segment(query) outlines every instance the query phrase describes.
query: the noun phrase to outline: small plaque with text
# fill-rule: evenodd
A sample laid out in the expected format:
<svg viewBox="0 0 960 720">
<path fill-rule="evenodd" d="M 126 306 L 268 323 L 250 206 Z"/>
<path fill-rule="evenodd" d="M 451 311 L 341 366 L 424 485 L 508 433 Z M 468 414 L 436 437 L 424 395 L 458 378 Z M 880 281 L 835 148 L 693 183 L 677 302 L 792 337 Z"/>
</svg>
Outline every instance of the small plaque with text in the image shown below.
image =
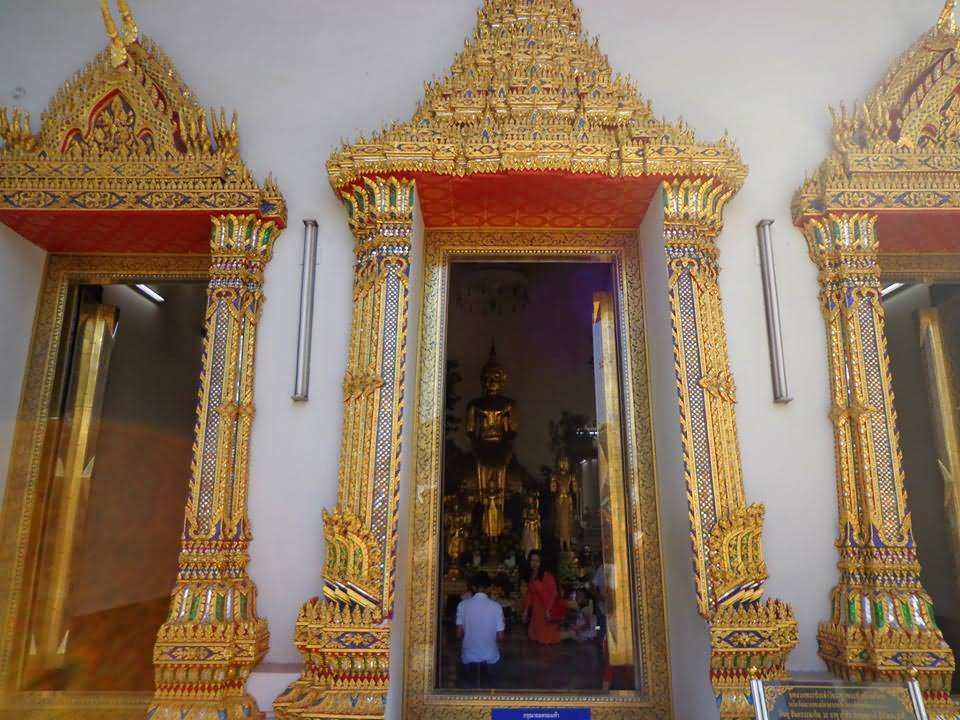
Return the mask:
<svg viewBox="0 0 960 720">
<path fill-rule="evenodd" d="M 877 720 L 927 720 L 918 687 L 914 688 L 915 681 L 898 684 L 865 683 L 861 684 L 848 684 L 824 682 L 803 682 L 799 681 L 765 682 L 753 681 L 753 698 L 762 698 L 755 704 L 756 720 Z"/>
<path fill-rule="evenodd" d="M 522 709 L 492 709 L 491 714 L 491 720 L 591 720 L 591 710 L 587 708 L 524 708 Z"/>
</svg>

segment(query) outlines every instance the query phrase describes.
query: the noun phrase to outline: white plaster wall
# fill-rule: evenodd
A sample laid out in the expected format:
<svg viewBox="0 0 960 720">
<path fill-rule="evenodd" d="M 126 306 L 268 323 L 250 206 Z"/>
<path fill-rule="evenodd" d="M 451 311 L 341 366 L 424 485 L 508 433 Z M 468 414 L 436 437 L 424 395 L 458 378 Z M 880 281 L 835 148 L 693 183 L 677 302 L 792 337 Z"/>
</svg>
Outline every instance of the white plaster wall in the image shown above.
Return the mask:
<svg viewBox="0 0 960 720">
<path fill-rule="evenodd" d="M 722 239 L 723 288 L 733 368 L 739 383 L 739 422 L 747 496 L 768 505 L 766 539 L 770 594 L 793 602 L 800 622 L 802 639 L 790 662 L 795 669 L 816 669 L 815 627 L 828 613 L 828 592 L 834 580 L 836 514 L 822 322 L 817 305 L 815 272 L 799 234 L 789 226 L 789 202 L 794 189 L 827 152 L 830 133 L 826 105 L 864 96 L 883 75 L 889 62 L 936 21 L 941 0 L 713 1 L 581 0 L 585 28 L 598 35 L 615 68 L 634 77 L 660 113 L 672 118 L 682 115 L 707 139 L 730 129 L 752 170 L 749 180 L 729 209 Z M 334 503 L 340 427 L 340 385 L 345 363 L 350 307 L 351 240 L 340 206 L 327 186 L 323 163 L 338 140 L 411 115 L 424 81 L 447 66 L 472 29 L 478 0 L 428 0 L 343 2 L 299 0 L 132 0 L 141 28 L 161 43 L 204 104 L 240 109 L 241 153 L 259 177 L 273 170 L 289 203 L 291 229 L 280 238 L 266 280 L 267 303 L 260 333 L 250 496 L 254 535 L 251 571 L 260 588 L 260 610 L 271 621 L 271 662 L 296 661 L 291 632 L 300 603 L 319 590 L 322 541 L 319 510 Z M 0 103 L 16 85 L 28 89 L 22 104 L 37 117 L 58 85 L 105 44 L 94 0 L 0 0 Z M 4 236 L 0 245 L 0 418 L 15 406 L 41 256 Z M 685 694 L 679 718 L 707 716 L 703 634 L 692 614 L 692 581 L 682 582 L 690 561 L 671 547 L 666 551 L 676 677 Z M 786 407 L 772 405 L 754 225 L 764 217 L 773 217 L 788 368 L 795 401 Z M 310 402 L 296 405 L 290 399 L 296 338 L 301 218 L 319 220 L 321 241 Z M 687 512 L 664 500 L 664 542 L 682 542 Z M 673 403 L 672 394 L 659 388 L 658 402 Z M 695 694 L 682 683 L 699 684 Z"/>
<path fill-rule="evenodd" d="M 23 376 L 46 253 L 28 242 L 0 223 L 0 497 L 4 489 L 23 380 Z"/>
</svg>

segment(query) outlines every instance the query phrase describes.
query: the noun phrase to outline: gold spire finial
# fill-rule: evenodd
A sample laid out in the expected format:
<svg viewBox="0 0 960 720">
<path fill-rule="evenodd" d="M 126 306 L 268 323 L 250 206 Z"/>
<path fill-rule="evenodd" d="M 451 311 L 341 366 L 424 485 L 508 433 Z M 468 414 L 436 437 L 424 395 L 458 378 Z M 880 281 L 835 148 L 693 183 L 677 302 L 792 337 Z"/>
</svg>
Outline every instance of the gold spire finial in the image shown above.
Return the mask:
<svg viewBox="0 0 960 720">
<path fill-rule="evenodd" d="M 120 37 L 113 17 L 108 4 L 108 0 L 100 0 L 101 13 L 103 18 L 107 34 L 111 42 L 110 54 L 112 67 L 120 67 L 127 59 L 127 52 L 124 44 Z"/>
<path fill-rule="evenodd" d="M 123 38 L 124 44 L 130 44 L 137 41 L 139 37 L 139 29 L 134 19 L 127 0 L 117 0 L 118 9 L 124 26 Z"/>
<path fill-rule="evenodd" d="M 937 27 L 938 31 L 944 33 L 957 33 L 957 26 L 955 16 L 956 0 L 946 0 L 944 7 L 938 20 Z"/>
</svg>

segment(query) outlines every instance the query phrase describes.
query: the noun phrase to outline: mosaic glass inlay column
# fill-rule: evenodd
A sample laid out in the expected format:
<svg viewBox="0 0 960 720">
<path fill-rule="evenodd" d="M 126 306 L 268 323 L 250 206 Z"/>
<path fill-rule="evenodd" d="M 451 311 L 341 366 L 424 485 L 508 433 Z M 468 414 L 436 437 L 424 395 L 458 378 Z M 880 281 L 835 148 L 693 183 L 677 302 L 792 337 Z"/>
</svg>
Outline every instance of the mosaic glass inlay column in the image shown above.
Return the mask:
<svg viewBox="0 0 960 720">
<path fill-rule="evenodd" d="M 244 690 L 248 674 L 267 652 L 268 634 L 266 622 L 257 615 L 255 585 L 246 573 L 251 536 L 247 512 L 248 451 L 253 409 L 253 390 L 256 332 L 262 304 L 263 269 L 269 260 L 278 230 L 275 225 L 250 215 L 214 217 L 211 239 L 211 264 L 196 428 L 178 577 L 167 622 L 161 627 L 155 648 L 156 694 L 147 715 L 151 720 L 237 720 L 263 717 L 254 699 Z"/>
<path fill-rule="evenodd" d="M 722 718 L 753 718 L 749 686 L 751 668 L 764 680 L 785 677 L 785 660 L 797 641 L 796 624 L 790 607 L 778 599 L 760 603 L 767 574 L 762 545 L 763 505 L 746 505 L 735 416 L 736 390 L 729 364 L 725 326 L 718 282 L 718 251 L 715 241 L 722 225 L 722 211 L 732 192 L 715 180 L 677 180 L 663 185 L 665 223 L 664 227 L 676 372 L 681 412 L 681 435 L 689 506 L 698 610 L 711 626 L 711 678 Z"/>
<path fill-rule="evenodd" d="M 323 596 L 306 602 L 297 621 L 295 642 L 304 657 L 304 673 L 273 703 L 279 720 L 299 718 L 375 718 L 384 716 L 389 672 L 389 649 L 394 600 L 399 492 L 399 464 L 409 286 L 409 254 L 413 219 L 414 189 L 413 181 L 380 178 L 363 180 L 343 195 L 356 241 L 352 326 L 348 364 L 344 385 L 344 422 L 336 509 L 324 513 L 326 552 L 323 575 Z"/>
<path fill-rule="evenodd" d="M 832 672 L 851 680 L 896 680 L 917 669 L 932 717 L 949 717 L 949 689 L 954 666 L 953 655 L 936 626 L 932 603 L 920 580 L 920 570 L 903 479 L 904 475 L 884 323 L 878 256 L 877 215 L 857 213 L 828 215 L 809 220 L 803 227 L 811 258 L 819 267 L 820 301 L 826 324 L 840 520 L 838 539 L 840 580 L 832 594 L 832 619 L 818 628 L 819 653 Z"/>
</svg>

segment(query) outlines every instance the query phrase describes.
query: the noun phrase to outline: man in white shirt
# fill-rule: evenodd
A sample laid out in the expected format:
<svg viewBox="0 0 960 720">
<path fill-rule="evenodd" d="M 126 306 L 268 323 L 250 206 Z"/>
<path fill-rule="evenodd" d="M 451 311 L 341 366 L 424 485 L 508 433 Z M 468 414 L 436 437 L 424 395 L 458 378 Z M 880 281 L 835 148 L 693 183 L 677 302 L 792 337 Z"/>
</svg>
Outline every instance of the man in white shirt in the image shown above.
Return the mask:
<svg viewBox="0 0 960 720">
<path fill-rule="evenodd" d="M 456 614 L 457 637 L 463 641 L 459 666 L 459 687 L 491 687 L 495 686 L 497 668 L 500 658 L 497 641 L 502 640 L 505 628 L 503 609 L 499 604 L 488 597 L 487 592 L 491 583 L 487 572 L 481 571 L 474 576 L 472 584 L 475 590 L 471 598 L 459 602 Z"/>
</svg>

